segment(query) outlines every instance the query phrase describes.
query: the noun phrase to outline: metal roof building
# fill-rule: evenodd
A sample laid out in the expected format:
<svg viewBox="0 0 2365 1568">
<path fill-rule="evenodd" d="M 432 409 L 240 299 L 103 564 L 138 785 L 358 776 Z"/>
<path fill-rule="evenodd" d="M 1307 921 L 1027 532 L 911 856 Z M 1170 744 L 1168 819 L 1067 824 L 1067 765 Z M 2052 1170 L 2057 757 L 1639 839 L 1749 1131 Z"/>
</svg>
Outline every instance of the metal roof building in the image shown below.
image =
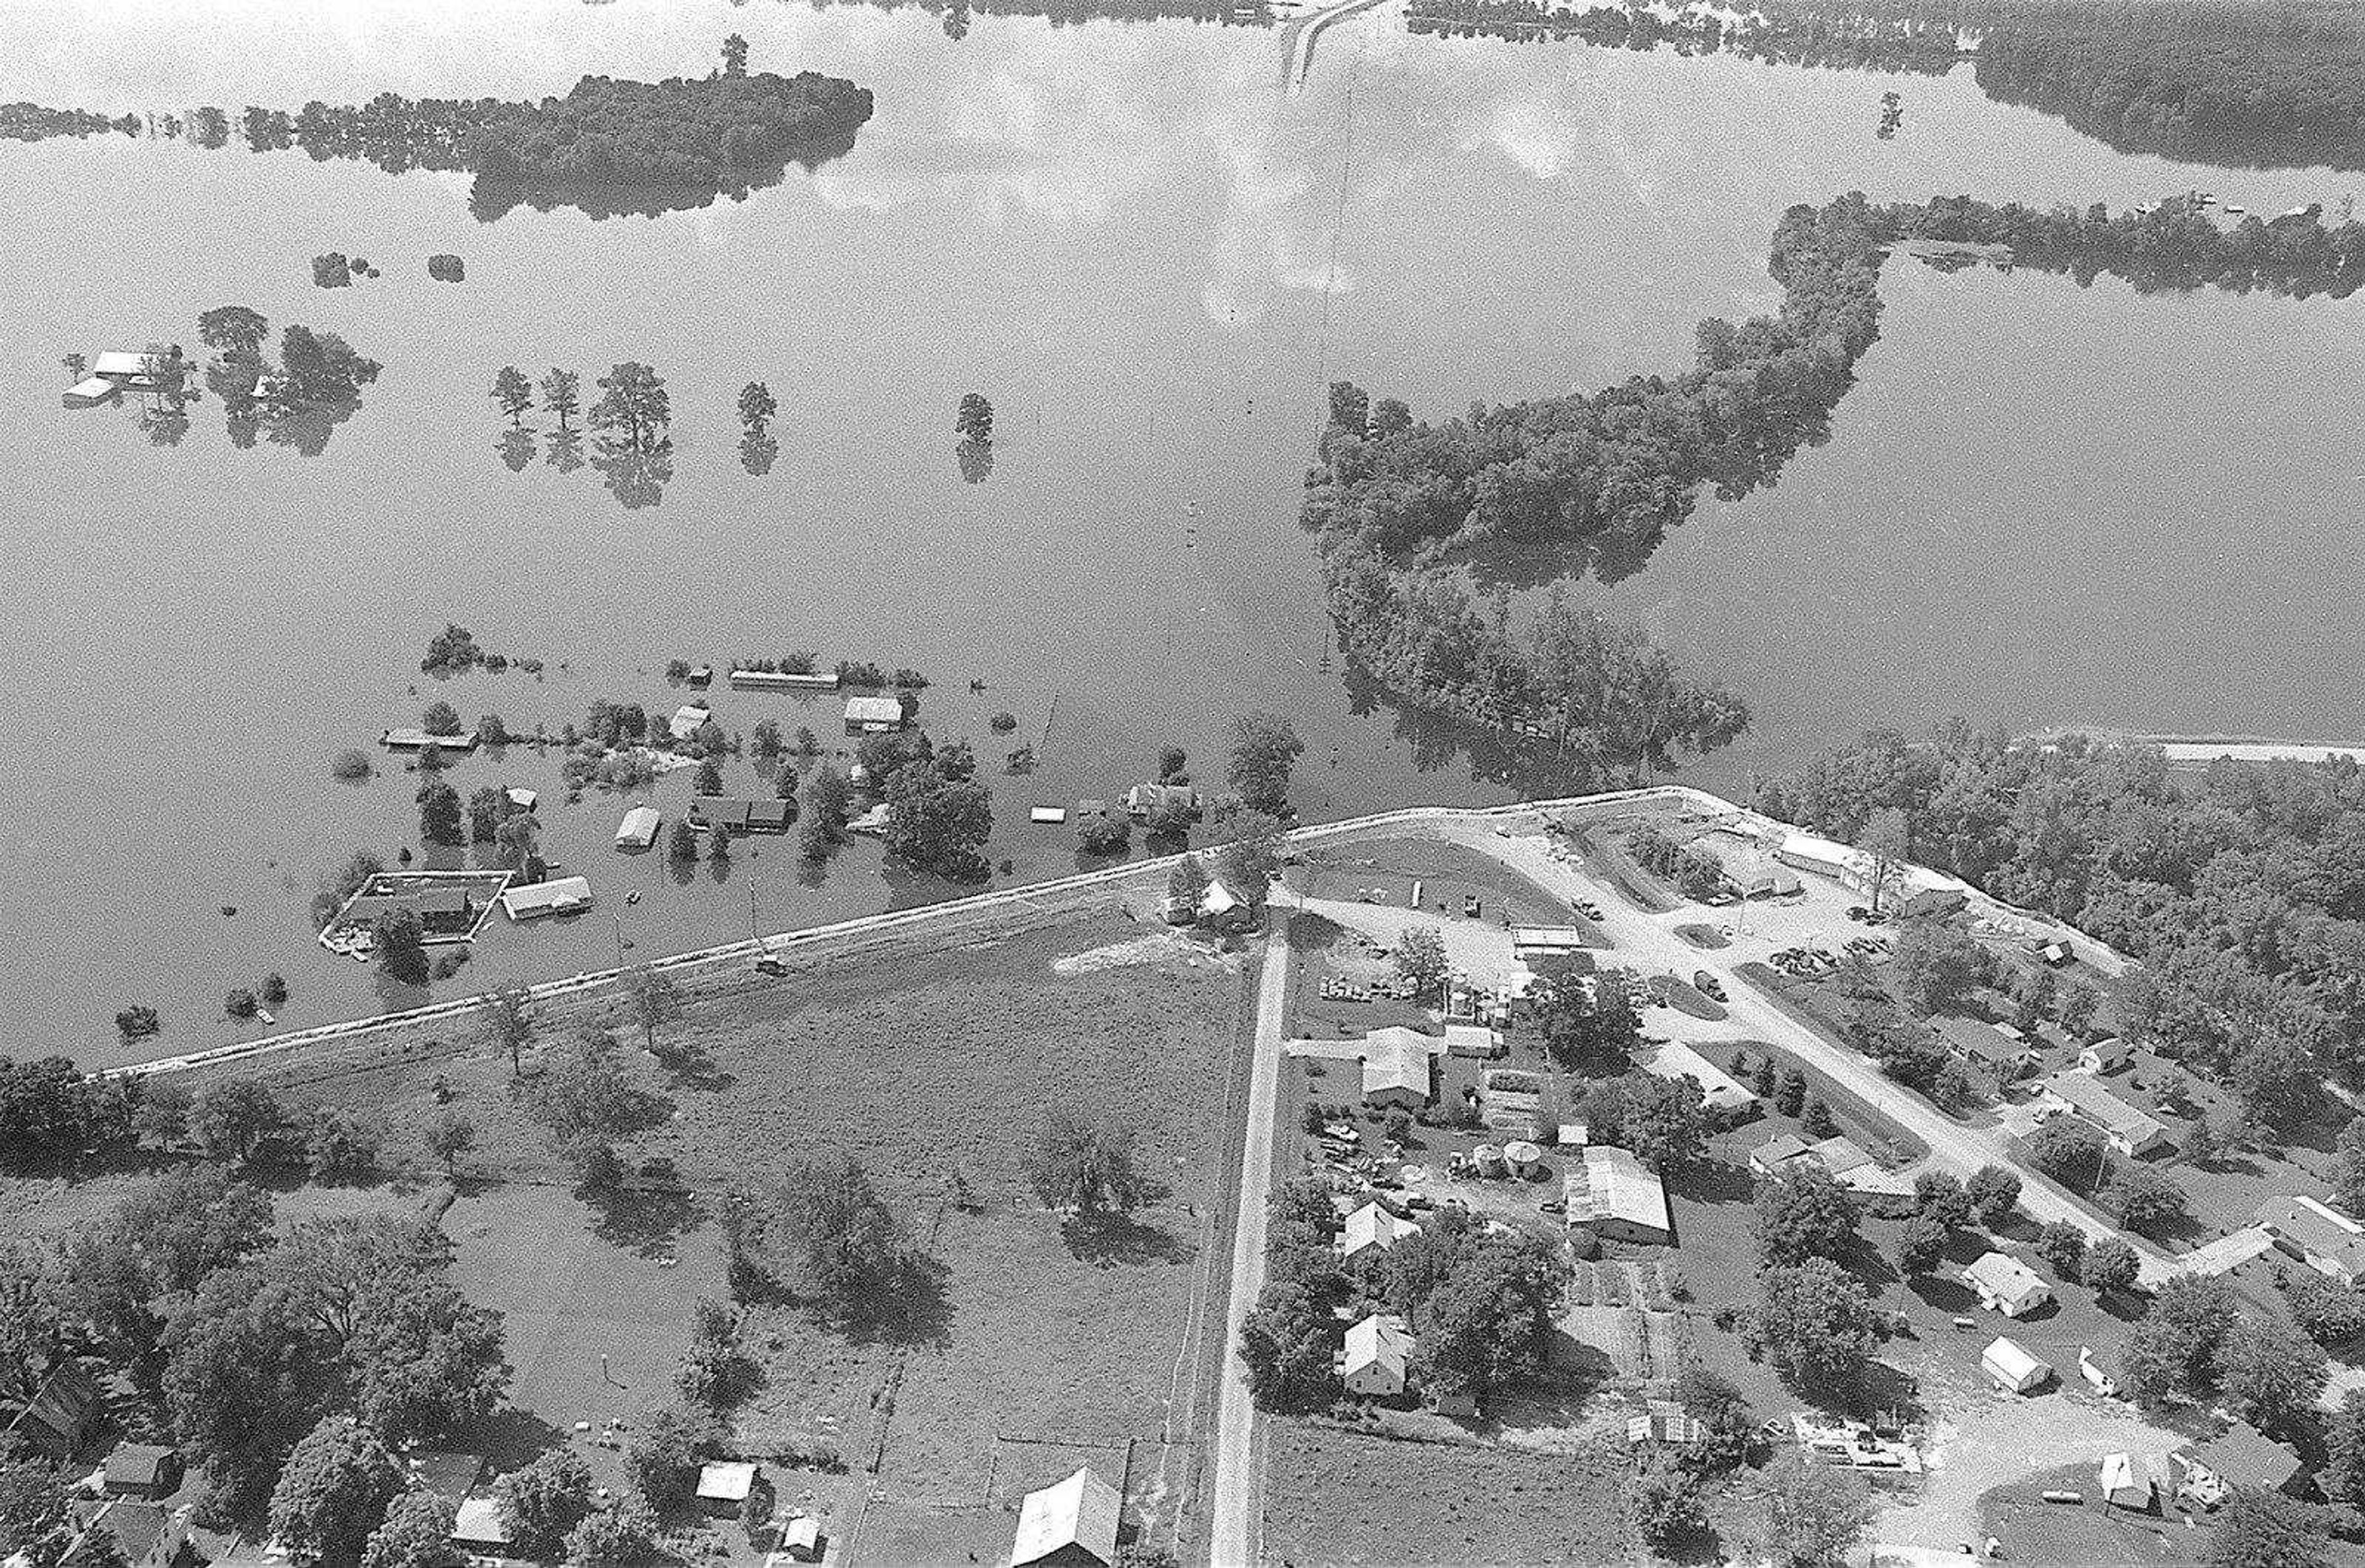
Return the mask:
<svg viewBox="0 0 2365 1568">
<path fill-rule="evenodd" d="M 1122 1501 L 1117 1491 L 1085 1467 L 1055 1484 L 1027 1494 L 1022 1503 L 1020 1519 L 1010 1560 L 1010 1568 L 1028 1568 L 1039 1564 L 1048 1568 L 1106 1568 L 1115 1562 Z"/>
<path fill-rule="evenodd" d="M 587 879 L 576 876 L 506 889 L 498 898 L 503 913 L 513 922 L 578 912 L 590 907 L 594 898 Z"/>
<path fill-rule="evenodd" d="M 1664 1184 L 1631 1150 L 1595 1144 L 1584 1148 L 1582 1163 L 1569 1168 L 1564 1177 L 1567 1223 L 1590 1226 L 1598 1236 L 1663 1245 L 1672 1240 L 1672 1226 Z"/>
</svg>

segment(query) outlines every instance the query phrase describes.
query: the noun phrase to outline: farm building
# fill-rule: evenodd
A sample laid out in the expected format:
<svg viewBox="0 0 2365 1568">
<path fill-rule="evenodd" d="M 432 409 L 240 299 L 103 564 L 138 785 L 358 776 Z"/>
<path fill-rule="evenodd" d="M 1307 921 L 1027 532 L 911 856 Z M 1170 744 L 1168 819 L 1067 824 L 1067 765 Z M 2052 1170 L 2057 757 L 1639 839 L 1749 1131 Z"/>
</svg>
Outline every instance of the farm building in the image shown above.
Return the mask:
<svg viewBox="0 0 2365 1568">
<path fill-rule="evenodd" d="M 2017 1039 L 1990 1024 L 1968 1018 L 1949 1015 L 1935 1017 L 1930 1021 L 1950 1053 L 1965 1062 L 1990 1072 L 2001 1083 L 2011 1083 L 2034 1070 L 2041 1059 L 2023 1039 Z"/>
<path fill-rule="evenodd" d="M 2237 1421 L 2221 1435 L 2177 1452 L 2171 1457 L 2185 1474 L 2178 1491 L 2208 1509 L 2221 1504 L 2228 1488 L 2243 1486 L 2275 1492 L 2290 1484 L 2300 1474 L 2301 1460 L 2291 1449 L 2269 1439 L 2253 1426 Z"/>
<path fill-rule="evenodd" d="M 745 832 L 748 824 L 750 801 L 745 799 L 715 796 L 697 796 L 690 801 L 686 818 L 693 827 L 705 831 L 720 828 L 726 832 Z"/>
<path fill-rule="evenodd" d="M 840 684 L 840 678 L 836 671 L 816 672 L 778 671 L 734 667 L 728 671 L 727 681 L 732 688 L 781 690 L 835 690 Z M 704 684 L 696 680 L 693 671 L 692 685 Z M 711 682 L 712 673 L 709 669 L 707 678 Z"/>
<path fill-rule="evenodd" d="M 2106 1506 L 2147 1513 L 2158 1512 L 2173 1491 L 2167 1456 L 2158 1453 L 2142 1454 L 2121 1451 L 2105 1454 L 2098 1469 L 2098 1487 Z"/>
<path fill-rule="evenodd" d="M 420 751 L 432 745 L 443 752 L 471 753 L 479 744 L 473 734 L 436 734 L 419 729 L 398 728 L 385 731 L 381 735 L 381 745 L 393 751 Z"/>
<path fill-rule="evenodd" d="M 1644 1067 L 1647 1071 L 1661 1078 L 1688 1078 L 1701 1090 L 1705 1105 L 1712 1115 L 1729 1124 L 1748 1120 L 1758 1105 L 1755 1095 L 1696 1049 L 1679 1041 L 1668 1041 Z"/>
<path fill-rule="evenodd" d="M 642 805 L 632 808 L 624 815 L 616 833 L 616 846 L 623 850 L 645 850 L 653 846 L 662 823 L 662 816 L 653 806 Z"/>
<path fill-rule="evenodd" d="M 2054 1299 L 2046 1282 L 2020 1261 L 2001 1252 L 1989 1251 L 1963 1270 L 1959 1278 L 1978 1296 L 1983 1306 L 2011 1318 L 2020 1317 Z"/>
<path fill-rule="evenodd" d="M 885 733 L 902 729 L 906 722 L 902 706 L 899 698 L 881 696 L 858 696 L 847 699 L 844 714 L 846 732 L 851 735 Z"/>
<path fill-rule="evenodd" d="M 1820 836 L 1794 831 L 1786 835 L 1774 855 L 1785 866 L 1834 881 L 1853 892 L 1868 897 L 1872 883 L 1873 861 L 1864 852 Z"/>
<path fill-rule="evenodd" d="M 1981 1367 L 2002 1392 L 2023 1393 L 2039 1386 L 2053 1376 L 2053 1369 L 2009 1337 L 1999 1336 L 1982 1351 Z"/>
<path fill-rule="evenodd" d="M 1416 1222 L 1397 1216 L 1374 1203 L 1366 1203 L 1349 1215 L 1336 1244 L 1344 1259 L 1351 1260 L 1373 1249 L 1384 1250 L 1402 1238 L 1418 1233 L 1421 1228 Z"/>
<path fill-rule="evenodd" d="M 1433 1061 L 1448 1048 L 1447 1037 L 1424 1035 L 1406 1027 L 1389 1027 L 1372 1031 L 1361 1038 L 1346 1040 L 1296 1040 L 1290 1043 L 1291 1054 L 1343 1059 L 1351 1055 L 1361 1062 L 1362 1097 L 1367 1104 L 1419 1109 L 1432 1098 Z M 1215 888 L 1212 883 L 1202 906 L 1212 915 Z"/>
<path fill-rule="evenodd" d="M 702 704 L 689 703 L 680 706 L 671 717 L 668 726 L 668 734 L 675 741 L 686 741 L 695 736 L 706 722 L 712 719 L 712 710 Z"/>
<path fill-rule="evenodd" d="M 2099 1076 L 2117 1072 L 2133 1062 L 2133 1047 L 2118 1036 L 2111 1036 L 2080 1047 L 2077 1063 L 2080 1070 Z"/>
<path fill-rule="evenodd" d="M 359 895 L 351 901 L 340 913 L 339 922 L 343 924 L 370 925 L 382 915 L 407 913 L 416 916 L 424 931 L 431 934 L 465 934 L 473 925 L 479 911 L 466 888 L 454 886 L 408 888 L 390 893 Z"/>
<path fill-rule="evenodd" d="M 1337 1361 L 1337 1369 L 1347 1392 L 1360 1396 L 1380 1398 L 1397 1396 L 1404 1392 L 1414 1343 L 1401 1318 L 1390 1314 L 1373 1314 L 1352 1326 L 1345 1334 L 1343 1349 Z"/>
<path fill-rule="evenodd" d="M 103 1410 L 99 1390 L 90 1372 L 79 1362 L 68 1361 L 55 1367 L 44 1379 L 31 1402 L 15 1409 L 0 1430 L 0 1448 L 12 1439 L 54 1461 L 70 1461 L 84 1444 Z"/>
<path fill-rule="evenodd" d="M 1646 1413 L 1630 1417 L 1625 1427 L 1630 1445 L 1655 1442 L 1683 1447 L 1695 1447 L 1704 1442 L 1709 1435 L 1706 1423 L 1687 1414 L 1683 1406 L 1671 1400 L 1652 1400 L 1647 1403 Z"/>
<path fill-rule="evenodd" d="M 1585 931 L 1573 927 L 1511 925 L 1508 932 L 1516 958 L 1523 958 L 1589 950 L 1590 945 Z"/>
<path fill-rule="evenodd" d="M 819 1562 L 824 1554 L 824 1540 L 821 1529 L 821 1521 L 813 1516 L 800 1514 L 790 1518 L 779 1526 L 778 1550 L 795 1561 Z"/>
<path fill-rule="evenodd" d="M 1446 1054 L 1456 1057 L 1482 1059 L 1491 1059 L 1503 1054 L 1505 1047 L 1501 1035 L 1496 1030 L 1479 1025 L 1448 1024 L 1444 1029 Z"/>
<path fill-rule="evenodd" d="M 1087 1468 L 1082 1468 L 1054 1485 L 1028 1493 L 1023 1501 L 1009 1568 L 1108 1568 L 1115 1562 L 1122 1500 L 1117 1491 Z"/>
<path fill-rule="evenodd" d="M 505 914 L 513 922 L 578 913 L 592 906 L 593 897 L 588 880 L 579 875 L 506 889 L 497 900 Z"/>
<path fill-rule="evenodd" d="M 1629 1149 L 1596 1145 L 1584 1148 L 1582 1164 L 1570 1167 L 1564 1178 L 1567 1221 L 1571 1226 L 1585 1225 L 1604 1238 L 1663 1245 L 1672 1241 L 1672 1226 L 1664 1185 Z"/>
<path fill-rule="evenodd" d="M 2157 1118 L 2119 1098 L 2091 1074 L 2070 1071 L 2055 1074 L 2040 1086 L 2039 1099 L 2057 1111 L 2070 1111 L 2101 1129 L 2111 1148 L 2132 1159 L 2173 1146 L 2167 1126 Z"/>
<path fill-rule="evenodd" d="M 1144 820 L 1160 809 L 1179 811 L 1187 814 L 1195 814 L 1200 809 L 1199 792 L 1188 786 L 1166 784 L 1145 784 L 1132 787 L 1124 797 L 1124 806 L 1128 814 L 1136 820 Z"/>
<path fill-rule="evenodd" d="M 2315 1271 L 2345 1284 L 2353 1284 L 2365 1276 L 2365 1228 L 2318 1201 L 2308 1197 L 2274 1197 L 2261 1204 L 2255 1216 L 2280 1251 L 2300 1260 Z"/>
<path fill-rule="evenodd" d="M 1692 847 L 1711 857 L 1726 884 L 1743 898 L 1777 897 L 1799 892 L 1803 886 L 1796 871 L 1764 851 L 1754 840 L 1730 834 L 1711 832 L 1695 840 Z"/>
<path fill-rule="evenodd" d="M 734 1518 L 746 1502 L 755 1485 L 757 1465 L 752 1462 L 710 1462 L 701 1465 L 696 1490 L 696 1498 L 701 1508 L 707 1513 Z"/>
<path fill-rule="evenodd" d="M 181 1457 L 175 1449 L 161 1445 L 126 1442 L 118 1445 L 106 1459 L 101 1483 L 107 1495 L 151 1501 L 160 1500 L 174 1494 L 180 1485 L 183 1469 Z"/>
</svg>

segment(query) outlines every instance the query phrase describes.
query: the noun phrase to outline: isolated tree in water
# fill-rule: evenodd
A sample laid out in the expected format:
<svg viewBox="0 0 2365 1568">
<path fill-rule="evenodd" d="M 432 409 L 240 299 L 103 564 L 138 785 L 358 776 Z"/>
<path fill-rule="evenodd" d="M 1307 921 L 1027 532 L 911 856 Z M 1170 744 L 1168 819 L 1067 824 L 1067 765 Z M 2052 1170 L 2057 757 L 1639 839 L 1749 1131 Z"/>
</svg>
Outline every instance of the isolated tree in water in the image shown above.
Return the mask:
<svg viewBox="0 0 2365 1568">
<path fill-rule="evenodd" d="M 726 77 L 745 76 L 749 52 L 748 41 L 742 36 L 734 33 L 726 37 L 722 45 L 723 73 Z"/>
<path fill-rule="evenodd" d="M 634 361 L 613 365 L 611 374 L 598 380 L 603 395 L 590 411 L 591 425 L 634 453 L 653 450 L 669 426 L 669 398 L 663 381 L 651 367 Z"/>
<path fill-rule="evenodd" d="M 982 445 L 992 442 L 993 417 L 992 405 L 981 393 L 970 392 L 964 395 L 960 400 L 956 420 L 956 431 L 964 440 Z"/>
<path fill-rule="evenodd" d="M 374 946 L 381 971 L 395 983 L 409 986 L 422 986 L 430 980 L 430 969 L 424 950 L 420 923 L 415 911 L 396 910 L 378 916 L 373 925 Z"/>
<path fill-rule="evenodd" d="M 575 372 L 554 367 L 541 381 L 541 391 L 544 407 L 556 417 L 561 432 L 568 431 L 572 418 L 579 409 L 579 375 Z"/>
<path fill-rule="evenodd" d="M 525 372 L 513 365 L 507 365 L 498 373 L 490 394 L 502 412 L 516 425 L 533 406 L 534 389 Z"/>
</svg>

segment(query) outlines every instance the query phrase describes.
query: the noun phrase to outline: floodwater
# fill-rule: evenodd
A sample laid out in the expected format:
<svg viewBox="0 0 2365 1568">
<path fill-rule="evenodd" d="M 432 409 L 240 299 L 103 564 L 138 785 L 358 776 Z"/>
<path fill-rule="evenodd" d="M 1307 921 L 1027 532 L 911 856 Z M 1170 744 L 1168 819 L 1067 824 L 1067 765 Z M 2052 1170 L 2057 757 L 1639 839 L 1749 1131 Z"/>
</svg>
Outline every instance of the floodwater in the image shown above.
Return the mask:
<svg viewBox="0 0 2365 1568">
<path fill-rule="evenodd" d="M 310 943 L 308 899 L 352 850 L 416 843 L 411 775 L 339 784 L 328 763 L 436 699 L 554 732 L 601 696 L 671 710 L 665 664 L 805 650 L 927 672 L 923 722 L 990 759 L 1031 742 L 1038 771 L 998 781 L 995 857 L 1024 879 L 1075 868 L 1070 830 L 1027 828 L 1026 806 L 1122 791 L 1175 742 L 1213 778 L 1232 714 L 1283 711 L 1307 736 L 1297 801 L 1308 816 L 1502 798 L 1435 729 L 1351 697 L 1331 660 L 1296 503 L 1328 379 L 1347 375 L 1429 414 L 1682 366 L 1698 317 L 1769 308 L 1765 244 L 1782 208 L 1844 190 L 2131 203 L 2198 184 L 2266 210 L 2343 194 L 2321 171 L 2232 175 L 2111 152 L 2037 114 L 1988 104 L 1971 83 L 1408 35 L 1389 6 L 1323 32 L 1301 92 L 1286 88 L 1280 28 L 978 17 L 958 42 L 919 10 L 576 3 L 145 6 L 119 1 L 0 14 L 0 97 L 118 111 L 433 95 L 542 96 L 588 73 L 644 77 L 707 70 L 723 32 L 747 35 L 757 68 L 847 74 L 878 98 L 851 154 L 748 197 L 652 219 L 521 210 L 479 224 L 464 177 L 124 138 L 0 146 L 15 203 L 0 231 L 8 570 L 1 587 L 1 991 L 13 999 L 12 1050 L 122 1060 L 111 1018 L 134 1000 L 163 1012 L 162 1054 L 234 1038 L 220 997 L 276 969 L 293 985 L 283 1027 L 419 1001 Z M 2356 555 L 2365 306 L 2131 291 L 1894 263 L 1884 332 L 1820 447 L 1745 504 L 1705 506 L 1644 573 L 1606 596 L 1755 700 L 1757 732 L 1698 776 L 1728 784 L 1874 721 L 2056 722 L 2354 739 L 2354 681 L 2338 644 Z M 724 879 L 611 851 L 625 798 L 559 799 L 554 762 L 519 748 L 459 763 L 452 780 L 540 789 L 548 854 L 594 881 L 600 908 L 569 924 L 491 928 L 449 991 L 588 969 L 939 896 L 857 845 L 813 879 L 784 840 L 744 841 Z M 195 340 L 197 312 L 228 301 L 342 334 L 387 371 L 319 454 L 231 444 L 211 399 L 176 446 L 151 446 L 129 409 L 62 409 L 62 354 Z M 600 372 L 632 358 L 668 379 L 677 456 L 661 505 L 622 509 L 590 468 L 508 467 L 488 386 L 502 364 Z M 446 619 L 548 673 L 426 680 L 417 661 Z M 738 464 L 735 392 L 760 377 L 779 399 L 779 461 L 759 479 Z M 765 717 L 839 739 L 834 701 L 723 692 L 717 716 L 742 733 Z M 997 409 L 992 474 L 963 482 L 951 415 L 971 388 Z M 334 292 L 311 286 L 309 256 L 364 254 L 385 274 Z M 1903 133 L 1875 139 L 1881 92 L 1904 95 Z M 463 255 L 465 286 L 430 283 L 424 259 Z M 677 774 L 653 798 L 670 817 L 689 793 Z"/>
</svg>

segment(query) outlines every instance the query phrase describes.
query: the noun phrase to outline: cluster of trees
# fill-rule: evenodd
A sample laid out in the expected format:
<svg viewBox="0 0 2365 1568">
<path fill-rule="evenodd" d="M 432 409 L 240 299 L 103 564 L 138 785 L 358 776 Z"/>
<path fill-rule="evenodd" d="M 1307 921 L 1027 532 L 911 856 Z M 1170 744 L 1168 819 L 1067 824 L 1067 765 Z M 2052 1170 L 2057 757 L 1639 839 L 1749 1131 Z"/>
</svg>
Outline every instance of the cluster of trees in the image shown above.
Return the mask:
<svg viewBox="0 0 2365 1568">
<path fill-rule="evenodd" d="M 802 1304 L 826 1322 L 851 1328 L 910 1329 L 920 1325 L 941 1289 L 942 1265 L 927 1254 L 858 1162 L 794 1161 L 768 1193 L 758 1199 L 735 1199 L 725 1207 L 726 1263 L 734 1296 L 740 1301 L 783 1298 Z"/>
<path fill-rule="evenodd" d="M 1242 1352 L 1259 1406 L 1277 1410 L 1305 1410 L 1327 1404 L 1335 1386 L 1331 1362 L 1339 1327 L 1331 1309 L 1351 1305 L 1350 1318 L 1382 1310 L 1405 1316 L 1417 1339 L 1413 1376 L 1424 1389 L 1478 1396 L 1536 1372 L 1547 1350 L 1554 1305 L 1566 1282 L 1566 1264 L 1559 1252 L 1530 1234 L 1493 1232 L 1463 1212 L 1441 1211 L 1427 1219 L 1421 1230 L 1350 1265 L 1334 1253 L 1328 1238 L 1337 1223 L 1328 1186 L 1317 1177 L 1295 1177 L 1269 1197 L 1268 1281 L 1262 1295 L 1242 1327 Z"/>
<path fill-rule="evenodd" d="M 140 1085 L 138 1079 L 108 1079 L 84 1073 L 65 1056 L 54 1056 L 20 1062 L 0 1054 L 0 1170 L 21 1171 L 52 1170 L 74 1161 L 84 1150 L 122 1144 L 130 1137 Z"/>
<path fill-rule="evenodd" d="M 2365 778 L 2353 763 L 2246 765 L 2221 760 L 2188 784 L 2175 781 L 2156 748 L 2096 745 L 2075 736 L 2052 746 L 2023 745 L 1952 721 L 1923 743 L 1877 731 L 1763 782 L 1756 802 L 1772 814 L 1842 839 L 1855 838 L 1873 812 L 1895 809 L 1909 821 L 1913 859 L 1956 875 L 2006 902 L 2061 917 L 2142 961 L 2116 990 L 2119 1033 L 2228 1084 L 2250 1117 L 2272 1125 L 2306 1110 L 2316 1099 L 2311 1079 L 2330 1072 L 2356 1081 L 2365 1061 Z"/>
<path fill-rule="evenodd" d="M 469 1303 L 450 1281 L 451 1244 L 431 1223 L 384 1215 L 308 1219 L 275 1232 L 270 1195 L 208 1165 L 178 1168 L 135 1188 L 50 1249 L 17 1246 L 1 1256 L 13 1332 L 38 1360 L 95 1354 L 125 1371 L 207 1478 L 210 1508 L 222 1518 L 294 1523 L 304 1540 L 308 1504 L 330 1490 L 317 1455 L 364 1438 L 381 1448 L 430 1438 L 489 1413 L 508 1384 L 500 1315 Z M 367 1506 L 345 1515 L 365 1538 L 377 1521 Z M 398 1486 L 388 1486 L 374 1506 L 380 1513 Z"/>
<path fill-rule="evenodd" d="M 600 471 L 605 485 L 622 504 L 631 510 L 657 504 L 673 476 L 669 395 L 663 378 L 645 364 L 624 362 L 596 381 L 601 396 L 589 406 L 586 421 L 593 436 L 589 463 Z M 548 439 L 545 461 L 562 473 L 571 473 L 585 465 L 584 436 L 573 421 L 583 408 L 580 375 L 555 366 L 536 383 L 522 368 L 509 364 L 498 371 L 488 395 L 510 423 L 496 447 L 507 467 L 518 473 L 533 460 L 535 432 L 523 426 L 522 420 L 539 403 L 557 421 Z"/>
<path fill-rule="evenodd" d="M 444 629 L 431 638 L 420 666 L 421 673 L 442 677 L 454 677 L 479 667 L 491 674 L 500 674 L 514 666 L 523 674 L 539 677 L 544 667 L 544 660 L 528 657 L 515 658 L 485 649 L 476 644 L 470 630 L 449 622 Z M 554 376 L 568 373 L 554 372 Z"/>
<path fill-rule="evenodd" d="M 2178 1396 L 2222 1405 L 2270 1433 L 2289 1434 L 2305 1424 L 2326 1375 L 2326 1353 L 2311 1339 L 2274 1316 L 2240 1310 L 2232 1286 L 2217 1277 L 2179 1274 L 2160 1286 L 2120 1355 L 2123 1381 L 2129 1394 L 2148 1406 Z"/>
<path fill-rule="evenodd" d="M 770 73 L 747 74 L 743 67 L 703 78 L 669 78 L 655 84 L 587 75 L 564 97 L 529 105 L 500 105 L 472 127 L 466 141 L 468 165 L 478 174 L 480 217 L 489 185 L 494 202 L 512 188 L 544 207 L 556 193 L 607 194 L 618 187 L 660 187 L 704 197 L 775 183 L 791 158 L 813 165 L 846 151 L 872 111 L 872 94 L 847 81 L 806 71 L 788 79 Z"/>
</svg>

